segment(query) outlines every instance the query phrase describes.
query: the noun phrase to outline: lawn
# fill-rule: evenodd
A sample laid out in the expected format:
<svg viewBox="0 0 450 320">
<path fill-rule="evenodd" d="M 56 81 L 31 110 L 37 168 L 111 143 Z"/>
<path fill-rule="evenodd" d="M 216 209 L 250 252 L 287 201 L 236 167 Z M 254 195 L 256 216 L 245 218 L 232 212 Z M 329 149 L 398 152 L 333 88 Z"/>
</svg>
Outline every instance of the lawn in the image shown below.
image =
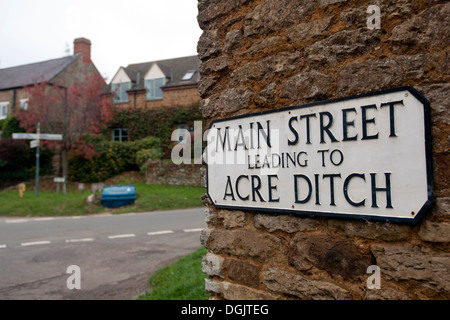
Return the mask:
<svg viewBox="0 0 450 320">
<path fill-rule="evenodd" d="M 154 275 L 149 278 L 149 282 L 152 290 L 140 296 L 138 300 L 207 300 L 210 296 L 205 290 L 205 284 L 204 279 L 208 276 L 202 272 L 201 266 L 201 262 L 206 253 L 206 249 L 202 247 L 191 254 L 180 259 L 173 264 L 158 270 Z"/>
<path fill-rule="evenodd" d="M 73 189 L 68 191 L 66 195 L 60 194 L 58 195 L 55 190 L 41 189 L 37 199 L 31 185 L 27 186 L 27 190 L 21 199 L 17 190 L 8 190 L 0 191 L 0 216 L 55 216 L 82 215 L 107 212 L 116 213 L 139 212 L 159 210 L 165 210 L 186 208 L 202 206 L 201 196 L 205 193 L 205 189 L 201 187 L 176 186 L 147 185 L 142 182 L 135 182 L 137 198 L 133 205 L 115 209 L 104 208 L 101 203 L 91 204 L 86 203 L 86 198 L 93 192 L 87 191 L 80 192 Z"/>
</svg>

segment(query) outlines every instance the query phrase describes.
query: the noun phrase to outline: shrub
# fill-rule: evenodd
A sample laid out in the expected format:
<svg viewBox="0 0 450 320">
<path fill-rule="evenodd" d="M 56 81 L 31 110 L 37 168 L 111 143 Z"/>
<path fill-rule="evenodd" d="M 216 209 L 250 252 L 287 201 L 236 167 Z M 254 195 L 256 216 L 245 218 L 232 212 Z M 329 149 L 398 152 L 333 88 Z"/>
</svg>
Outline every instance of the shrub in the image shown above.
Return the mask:
<svg viewBox="0 0 450 320">
<path fill-rule="evenodd" d="M 4 138 L 0 140 L 0 187 L 2 187 L 26 180 L 31 179 L 35 174 L 36 157 L 35 156 L 36 151 L 34 149 L 30 149 L 26 140 L 15 140 L 11 138 Z M 43 175 L 50 173 L 52 164 L 51 160 L 53 155 L 53 151 L 43 150 L 41 148 L 40 157 L 40 174 Z"/>
<path fill-rule="evenodd" d="M 137 154 L 142 150 L 151 150 L 151 156 L 154 157 L 160 152 L 160 139 L 153 137 L 147 137 L 147 138 L 131 142 L 103 141 L 99 142 L 96 148 L 99 154 L 87 160 L 81 156 L 74 156 L 69 161 L 69 180 L 73 181 L 88 182 L 86 183 L 103 181 L 108 178 L 123 172 L 128 171 L 138 170 L 140 166 L 137 162 Z M 139 159 L 145 157 L 143 152 Z"/>
<path fill-rule="evenodd" d="M 109 126 L 111 128 L 127 128 L 129 136 L 132 140 L 142 139 L 148 136 L 158 137 L 161 143 L 160 146 L 164 155 L 170 157 L 171 136 L 173 131 L 177 124 L 192 124 L 198 120 L 204 120 L 199 110 L 199 104 L 197 103 L 188 106 L 166 107 L 155 108 L 143 110 L 138 109 L 128 110 L 120 110 L 116 112 Z"/>
<path fill-rule="evenodd" d="M 136 155 L 136 163 L 140 168 L 141 172 L 144 173 L 147 168 L 149 163 L 148 161 L 151 160 L 159 160 L 162 158 L 162 154 L 163 154 L 160 148 L 152 148 L 150 149 L 143 149 L 137 152 Z"/>
<path fill-rule="evenodd" d="M 17 133 L 24 132 L 26 131 L 19 126 L 20 122 L 15 118 L 9 115 L 6 119 L 2 120 L 2 124 L 0 126 L 0 131 L 2 131 L 2 138 L 9 138 L 11 137 L 13 133 Z"/>
</svg>

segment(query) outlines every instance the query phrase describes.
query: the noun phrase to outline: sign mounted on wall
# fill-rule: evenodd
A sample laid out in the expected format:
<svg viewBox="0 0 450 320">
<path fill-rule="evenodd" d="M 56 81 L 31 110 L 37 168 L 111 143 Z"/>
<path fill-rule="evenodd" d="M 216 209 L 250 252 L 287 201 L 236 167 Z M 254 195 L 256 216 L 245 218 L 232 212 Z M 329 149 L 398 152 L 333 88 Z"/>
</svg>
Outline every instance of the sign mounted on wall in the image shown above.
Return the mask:
<svg viewBox="0 0 450 320">
<path fill-rule="evenodd" d="M 430 103 L 412 86 L 397 88 L 326 101 L 251 114 L 213 121 L 206 135 L 207 145 L 205 152 L 208 194 L 212 203 L 219 208 L 312 214 L 352 218 L 414 222 L 430 207 L 432 200 L 432 179 L 430 129 Z"/>
</svg>

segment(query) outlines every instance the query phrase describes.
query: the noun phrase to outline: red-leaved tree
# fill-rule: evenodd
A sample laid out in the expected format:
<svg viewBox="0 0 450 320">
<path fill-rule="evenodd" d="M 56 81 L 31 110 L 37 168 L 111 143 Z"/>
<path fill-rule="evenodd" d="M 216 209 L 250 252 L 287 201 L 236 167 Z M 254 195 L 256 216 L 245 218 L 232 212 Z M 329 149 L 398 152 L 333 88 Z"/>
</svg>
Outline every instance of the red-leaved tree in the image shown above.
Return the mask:
<svg viewBox="0 0 450 320">
<path fill-rule="evenodd" d="M 99 136 L 112 118 L 112 110 L 107 98 L 102 92 L 105 82 L 100 76 L 86 76 L 84 81 L 76 83 L 67 88 L 42 82 L 25 88 L 29 98 L 27 110 L 19 110 L 15 116 L 20 122 L 20 126 L 28 132 L 36 132 L 38 122 L 40 123 L 41 133 L 63 134 L 63 141 L 42 141 L 42 145 L 48 148 L 53 148 L 59 143 L 61 150 L 62 173 L 66 178 L 68 167 L 67 163 L 69 151 L 87 158 L 92 157 L 95 153 L 93 146 L 83 140 L 83 136 L 87 134 Z"/>
</svg>

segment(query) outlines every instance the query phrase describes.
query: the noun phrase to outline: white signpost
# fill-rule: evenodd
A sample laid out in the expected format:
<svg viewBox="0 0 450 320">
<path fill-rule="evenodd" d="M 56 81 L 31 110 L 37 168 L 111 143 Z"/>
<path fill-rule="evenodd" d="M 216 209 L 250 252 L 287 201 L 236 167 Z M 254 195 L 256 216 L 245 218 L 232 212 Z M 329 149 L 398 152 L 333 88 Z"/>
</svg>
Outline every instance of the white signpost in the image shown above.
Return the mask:
<svg viewBox="0 0 450 320">
<path fill-rule="evenodd" d="M 432 201 L 432 181 L 429 102 L 411 86 L 379 91 L 338 99 L 213 121 L 206 135 L 207 145 L 205 152 L 208 194 L 212 203 L 219 208 L 312 214 L 352 218 L 414 222 L 428 209 Z"/>
<path fill-rule="evenodd" d="M 36 188 L 35 186 L 36 192 L 36 197 L 40 196 L 39 195 L 39 175 L 40 153 L 40 140 L 62 140 L 63 136 L 60 134 L 40 134 L 40 123 L 38 123 L 37 128 L 37 133 L 13 133 L 12 136 L 13 139 L 31 140 L 30 145 L 31 148 L 36 148 Z"/>
</svg>

